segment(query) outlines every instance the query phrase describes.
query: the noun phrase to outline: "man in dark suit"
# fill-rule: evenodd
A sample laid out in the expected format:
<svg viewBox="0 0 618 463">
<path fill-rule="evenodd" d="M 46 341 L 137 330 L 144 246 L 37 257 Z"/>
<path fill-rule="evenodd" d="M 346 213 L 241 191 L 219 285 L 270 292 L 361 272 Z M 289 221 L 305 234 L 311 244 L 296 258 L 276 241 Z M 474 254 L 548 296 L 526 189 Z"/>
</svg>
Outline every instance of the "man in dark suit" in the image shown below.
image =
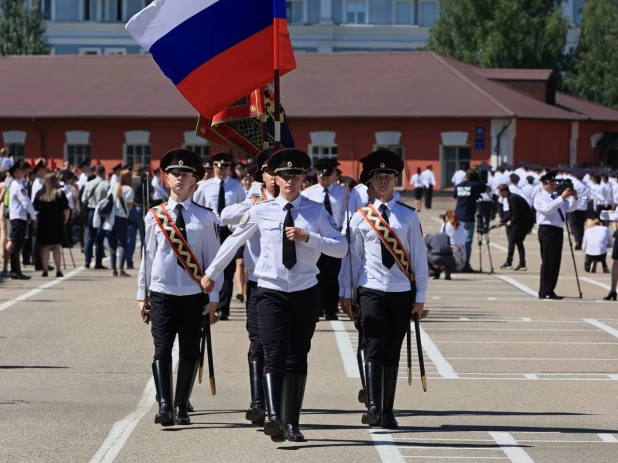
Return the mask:
<svg viewBox="0 0 618 463">
<path fill-rule="evenodd" d="M 532 210 L 526 199 L 519 195 L 511 193 L 507 184 L 500 184 L 497 189 L 499 196 L 507 200 L 504 203 L 504 214 L 498 226 L 506 225 L 509 245 L 506 263 L 502 265 L 501 269 L 514 269 L 512 264 L 515 246 L 517 247 L 519 253 L 520 261 L 518 266 L 513 270 L 520 271 L 526 271 L 525 252 L 524 241 L 534 224 L 534 218 Z"/>
</svg>

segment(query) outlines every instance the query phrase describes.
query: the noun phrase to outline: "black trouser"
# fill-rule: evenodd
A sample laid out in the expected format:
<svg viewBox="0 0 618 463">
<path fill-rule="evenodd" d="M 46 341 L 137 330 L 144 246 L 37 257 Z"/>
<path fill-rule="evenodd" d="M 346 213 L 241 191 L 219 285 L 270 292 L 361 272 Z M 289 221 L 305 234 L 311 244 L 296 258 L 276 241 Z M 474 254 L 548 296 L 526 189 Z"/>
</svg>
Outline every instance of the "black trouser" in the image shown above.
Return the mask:
<svg viewBox="0 0 618 463">
<path fill-rule="evenodd" d="M 538 231 L 538 236 L 540 244 L 541 255 L 542 261 L 540 273 L 540 283 L 539 296 L 544 297 L 553 294 L 558 280 L 561 262 L 563 243 L 563 228 L 547 225 L 540 225 Z"/>
<path fill-rule="evenodd" d="M 527 235 L 529 229 L 525 227 L 515 225 L 507 228 L 508 244 L 508 251 L 506 263 L 512 264 L 513 260 L 515 247 L 517 247 L 519 255 L 519 262 L 522 267 L 526 265 L 524 241 Z"/>
<path fill-rule="evenodd" d="M 258 360 L 263 362 L 264 358 L 264 353 L 260 335 L 258 315 L 257 290 L 257 283 L 253 281 L 249 280 L 247 284 L 246 317 L 247 317 L 246 326 L 250 342 L 249 353 L 248 351 L 249 362 Z"/>
<path fill-rule="evenodd" d="M 311 340 L 315 330 L 317 314 L 319 310 L 319 291 L 317 285 L 308 289 L 295 292 L 286 292 L 258 287 L 257 292 L 259 325 L 265 360 L 265 374 L 273 372 L 282 373 L 286 372 L 301 375 L 307 375 L 307 358 L 311 345 Z"/>
<path fill-rule="evenodd" d="M 28 220 L 15 219 L 11 220 L 10 219 L 11 229 L 10 239 L 12 244 L 10 257 L 11 267 L 11 273 L 21 273 L 20 264 L 20 253 L 22 249 L 26 235 L 28 226 Z"/>
<path fill-rule="evenodd" d="M 570 222 L 571 230 L 575 240 L 576 247 L 581 248 L 583 240 L 584 230 L 586 220 L 587 210 L 577 210 L 567 214 L 567 218 Z"/>
<path fill-rule="evenodd" d="M 220 299 L 218 308 L 222 313 L 230 315 L 230 305 L 233 291 L 234 277 L 236 266 L 236 260 L 233 258 L 224 271 L 224 281 L 220 293 Z M 232 233 L 228 227 L 219 227 L 219 233 L 221 245 Z"/>
<path fill-rule="evenodd" d="M 606 260 L 607 254 L 605 253 L 606 254 L 598 255 L 594 256 L 586 254 L 585 257 L 585 271 L 590 273 L 592 265 L 595 262 L 601 262 L 604 270 L 608 268 Z"/>
<path fill-rule="evenodd" d="M 399 292 L 387 292 L 360 287 L 357 294 L 359 299 L 361 324 L 363 329 L 363 345 L 366 351 L 366 362 L 375 362 L 387 366 L 398 366 L 399 362 L 402 343 L 406 334 L 413 302 L 413 291 Z"/>
<path fill-rule="evenodd" d="M 320 293 L 320 312 L 324 312 L 327 317 L 336 317 L 338 312 L 339 292 L 339 288 L 338 277 L 341 266 L 341 259 L 335 258 L 322 253 L 317 264 L 319 270 L 318 279 L 318 285 Z"/>
<path fill-rule="evenodd" d="M 434 186 L 430 185 L 426 187 L 425 188 L 425 208 L 427 209 L 431 209 L 432 203 L 433 191 L 433 187 Z"/>
<path fill-rule="evenodd" d="M 208 301 L 207 296 L 202 293 L 186 296 L 176 296 L 154 292 L 150 296 L 151 310 L 151 328 L 155 349 L 154 360 L 172 361 L 172 350 L 177 333 L 179 340 L 179 357 L 181 361 L 197 361 L 199 356 L 200 333 L 203 320 L 202 311 Z"/>
</svg>

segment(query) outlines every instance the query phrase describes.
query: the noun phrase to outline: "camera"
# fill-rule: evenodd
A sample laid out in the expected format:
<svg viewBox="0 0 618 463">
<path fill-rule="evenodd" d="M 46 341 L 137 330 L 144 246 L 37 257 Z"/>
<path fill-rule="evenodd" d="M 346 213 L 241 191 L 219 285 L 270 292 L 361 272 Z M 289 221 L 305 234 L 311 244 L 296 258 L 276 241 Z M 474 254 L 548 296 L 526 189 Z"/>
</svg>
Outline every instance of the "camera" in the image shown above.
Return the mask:
<svg viewBox="0 0 618 463">
<path fill-rule="evenodd" d="M 438 217 L 444 222 L 446 222 L 446 219 L 445 214 L 440 214 Z"/>
<path fill-rule="evenodd" d="M 476 230 L 479 235 L 487 234 L 489 231 L 489 226 L 491 218 L 491 203 L 479 199 L 476 204 L 477 208 L 476 215 Z"/>
<path fill-rule="evenodd" d="M 556 182 L 557 182 L 556 191 L 557 194 L 560 195 L 567 189 L 574 189 L 574 186 L 572 180 L 567 178 L 563 178 L 565 179 L 557 179 Z"/>
</svg>

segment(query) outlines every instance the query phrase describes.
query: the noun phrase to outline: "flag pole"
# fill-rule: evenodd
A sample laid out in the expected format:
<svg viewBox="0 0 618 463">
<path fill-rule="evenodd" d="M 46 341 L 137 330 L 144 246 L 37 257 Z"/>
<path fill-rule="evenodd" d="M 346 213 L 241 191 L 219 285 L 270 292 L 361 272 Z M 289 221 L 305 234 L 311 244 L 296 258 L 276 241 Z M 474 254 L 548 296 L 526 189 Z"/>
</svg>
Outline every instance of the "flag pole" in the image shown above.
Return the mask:
<svg viewBox="0 0 618 463">
<path fill-rule="evenodd" d="M 280 70 L 275 68 L 274 75 L 275 97 L 275 126 L 275 150 L 279 150 L 281 147 L 281 126 L 280 115 L 281 109 L 280 86 Z"/>
</svg>

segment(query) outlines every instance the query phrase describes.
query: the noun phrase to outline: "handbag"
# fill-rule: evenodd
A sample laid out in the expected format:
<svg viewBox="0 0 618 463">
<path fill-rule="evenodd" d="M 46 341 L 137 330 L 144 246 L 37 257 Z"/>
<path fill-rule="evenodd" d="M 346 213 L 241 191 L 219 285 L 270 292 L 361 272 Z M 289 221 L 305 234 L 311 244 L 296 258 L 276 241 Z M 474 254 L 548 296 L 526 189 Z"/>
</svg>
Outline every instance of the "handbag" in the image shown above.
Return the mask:
<svg viewBox="0 0 618 463">
<path fill-rule="evenodd" d="M 113 194 L 111 191 L 100 206 L 99 209 L 99 215 L 102 217 L 109 217 L 111 214 L 113 210 L 114 204 Z"/>
</svg>

